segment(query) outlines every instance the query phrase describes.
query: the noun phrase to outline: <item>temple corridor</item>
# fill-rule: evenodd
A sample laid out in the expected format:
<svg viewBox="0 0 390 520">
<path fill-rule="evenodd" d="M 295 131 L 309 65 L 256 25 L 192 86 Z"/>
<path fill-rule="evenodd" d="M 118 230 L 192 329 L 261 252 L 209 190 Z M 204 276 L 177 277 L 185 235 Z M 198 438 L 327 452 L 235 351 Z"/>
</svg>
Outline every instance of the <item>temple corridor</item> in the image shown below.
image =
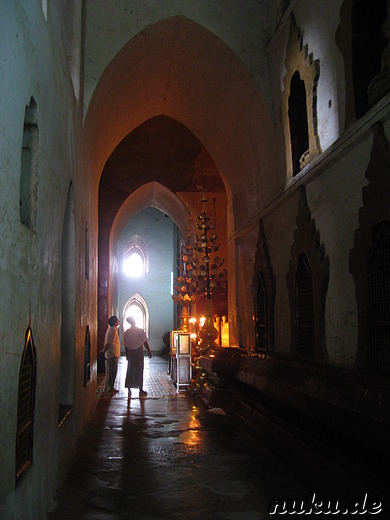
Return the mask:
<svg viewBox="0 0 390 520">
<path fill-rule="evenodd" d="M 90 520 L 137 519 L 262 520 L 276 518 L 390 518 L 390 0 L 0 0 L 0 376 L 0 520 Z M 145 360 L 144 396 L 125 391 L 125 337 L 131 316 L 150 346 L 151 361 Z M 118 322 L 110 352 L 121 360 L 116 393 L 103 393 L 105 355 L 108 322 Z"/>
<path fill-rule="evenodd" d="M 126 362 L 124 358 L 120 358 L 117 382 L 118 394 L 102 394 L 102 379 L 98 387 L 99 400 L 90 422 L 78 446 L 78 450 L 65 484 L 60 490 L 49 516 L 50 520 L 78 519 L 110 520 L 119 518 L 152 519 L 203 519 L 260 520 L 300 513 L 306 518 L 324 518 L 335 517 L 354 518 L 341 513 L 348 507 L 351 514 L 365 510 L 372 515 L 380 500 L 384 511 L 374 517 L 381 518 L 386 512 L 383 495 L 377 488 L 347 471 L 306 439 L 299 438 L 280 423 L 269 425 L 268 438 L 249 428 L 241 421 L 220 409 L 207 409 L 196 399 L 189 397 L 186 392 L 177 393 L 169 378 L 165 359 L 155 357 L 150 360 L 145 359 L 145 385 L 148 395 L 146 399 L 139 399 L 137 395 L 129 400 L 124 385 Z"/>
</svg>

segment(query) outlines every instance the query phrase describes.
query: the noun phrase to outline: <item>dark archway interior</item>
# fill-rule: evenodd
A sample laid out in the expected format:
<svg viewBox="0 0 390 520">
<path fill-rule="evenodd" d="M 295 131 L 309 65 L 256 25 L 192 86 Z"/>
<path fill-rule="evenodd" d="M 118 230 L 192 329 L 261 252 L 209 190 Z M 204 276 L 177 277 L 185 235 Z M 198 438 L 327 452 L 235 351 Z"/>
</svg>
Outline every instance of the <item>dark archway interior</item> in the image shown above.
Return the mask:
<svg viewBox="0 0 390 520">
<path fill-rule="evenodd" d="M 99 188 L 99 310 L 99 344 L 102 344 L 102 335 L 106 327 L 107 313 L 107 282 L 109 274 L 109 236 L 111 227 L 118 210 L 128 197 L 144 184 L 155 181 L 170 189 L 173 193 L 184 192 L 204 192 L 224 193 L 225 189 L 222 179 L 212 159 L 195 135 L 179 122 L 169 117 L 161 115 L 146 121 L 123 139 L 114 150 L 106 162 L 101 176 Z"/>
<path fill-rule="evenodd" d="M 199 191 L 203 185 L 205 192 L 225 192 L 222 180 L 213 161 L 198 139 L 185 126 L 171 118 L 161 115 L 148 120 L 123 139 L 114 150 L 104 166 L 99 187 L 99 223 L 103 228 L 111 224 L 118 210 L 127 197 L 144 184 L 155 181 L 167 187 L 175 193 Z M 203 171 L 199 159 L 202 155 Z"/>
</svg>

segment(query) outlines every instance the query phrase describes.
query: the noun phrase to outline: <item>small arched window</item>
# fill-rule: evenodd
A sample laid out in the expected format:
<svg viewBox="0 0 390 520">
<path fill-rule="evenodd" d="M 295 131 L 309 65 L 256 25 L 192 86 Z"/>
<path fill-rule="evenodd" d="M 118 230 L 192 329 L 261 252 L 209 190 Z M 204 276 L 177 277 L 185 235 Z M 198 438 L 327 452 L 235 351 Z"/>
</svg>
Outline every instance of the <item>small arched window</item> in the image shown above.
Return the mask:
<svg viewBox="0 0 390 520">
<path fill-rule="evenodd" d="M 25 344 L 21 362 L 19 376 L 18 399 L 17 431 L 16 440 L 16 462 L 15 475 L 17 484 L 22 476 L 32 464 L 33 456 L 33 428 L 36 376 L 36 353 L 32 335 L 32 330 L 28 328 L 26 334 Z"/>
<path fill-rule="evenodd" d="M 295 176 L 321 152 L 318 130 L 317 97 L 317 89 L 320 72 L 320 65 L 319 60 L 315 59 L 303 37 L 303 33 L 296 23 L 293 13 L 290 14 L 290 31 L 286 51 L 285 67 L 286 71 L 283 79 L 282 108 L 281 114 L 283 123 L 286 151 L 286 179 L 289 180 Z"/>
<path fill-rule="evenodd" d="M 140 237 L 136 235 L 127 243 L 124 251 L 123 268 L 124 274 L 129 277 L 139 277 L 149 272 L 149 251 L 146 242 Z"/>
<path fill-rule="evenodd" d="M 290 95 L 288 101 L 288 111 L 290 131 L 291 147 L 293 172 L 293 176 L 297 175 L 301 170 L 301 166 L 300 162 L 302 157 L 309 149 L 308 121 L 306 101 L 306 92 L 304 80 L 302 80 L 298 71 L 296 71 L 292 77 L 290 87 Z"/>
<path fill-rule="evenodd" d="M 370 345 L 371 346 L 369 363 L 372 368 L 390 370 L 390 221 L 385 221 L 378 225 L 373 231 L 373 240 L 368 260 L 369 303 Z"/>
<path fill-rule="evenodd" d="M 145 259 L 142 251 L 138 247 L 134 246 L 127 252 L 124 261 L 123 269 L 125 274 L 130 277 L 138 277 L 142 276 L 145 272 Z"/>
</svg>

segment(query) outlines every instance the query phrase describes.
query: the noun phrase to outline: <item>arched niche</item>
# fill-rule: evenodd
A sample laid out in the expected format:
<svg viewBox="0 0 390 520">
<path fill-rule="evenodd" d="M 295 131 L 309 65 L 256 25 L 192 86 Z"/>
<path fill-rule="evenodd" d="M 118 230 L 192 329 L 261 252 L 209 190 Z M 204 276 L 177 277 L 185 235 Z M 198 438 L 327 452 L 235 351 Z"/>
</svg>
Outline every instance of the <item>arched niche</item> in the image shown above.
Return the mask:
<svg viewBox="0 0 390 520">
<path fill-rule="evenodd" d="M 320 144 L 317 126 L 317 87 L 320 71 L 319 60 L 315 60 L 309 51 L 308 46 L 304 44 L 303 34 L 297 24 L 292 13 L 290 19 L 290 32 L 286 52 L 284 84 L 284 89 L 282 95 L 282 116 L 284 129 L 286 149 L 286 181 L 296 175 L 316 156 L 321 152 Z"/>
</svg>

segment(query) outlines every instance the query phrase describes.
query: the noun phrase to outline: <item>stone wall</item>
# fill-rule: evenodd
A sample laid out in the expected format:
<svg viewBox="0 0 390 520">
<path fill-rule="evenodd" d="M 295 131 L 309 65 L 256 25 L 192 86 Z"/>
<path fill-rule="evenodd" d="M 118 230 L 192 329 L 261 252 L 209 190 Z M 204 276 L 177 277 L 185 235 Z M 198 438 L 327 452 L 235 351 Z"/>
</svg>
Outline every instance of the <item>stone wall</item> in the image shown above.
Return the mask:
<svg viewBox="0 0 390 520">
<path fill-rule="evenodd" d="M 174 223 L 161 212 L 153 208 L 150 208 L 141 212 L 131 219 L 119 238 L 116 251 L 118 263 L 118 285 L 117 289 L 118 299 L 118 316 L 123 323 L 123 312 L 128 299 L 136 293 L 140 294 L 145 301 L 149 312 L 149 325 L 148 336 L 151 349 L 156 354 L 163 346 L 163 335 L 174 328 L 173 319 L 173 301 L 170 294 L 171 286 L 171 274 L 174 270 L 175 261 L 174 254 Z M 147 245 L 149 252 L 149 271 L 139 278 L 129 278 L 124 275 L 122 267 L 124 249 L 128 240 L 136 234 L 143 238 Z M 122 322 L 121 333 L 122 337 L 123 326 Z"/>
<path fill-rule="evenodd" d="M 2 57 L 0 67 L 0 131 L 1 135 L 0 182 L 1 297 L 0 302 L 1 397 L 0 414 L 1 431 L 0 518 L 43 518 L 55 495 L 57 486 L 66 473 L 78 438 L 94 406 L 96 390 L 96 252 L 96 224 L 87 179 L 80 177 L 79 159 L 81 126 L 79 116 L 79 107 L 66 57 L 71 45 L 67 38 L 71 23 L 81 23 L 81 10 L 72 18 L 63 3 L 50 4 L 46 17 L 40 2 L 15 1 L 2 3 L 0 43 Z M 15 450 L 17 426 L 19 375 L 27 328 L 32 330 L 37 362 L 33 439 L 33 464 L 15 486 Z M 26 191 L 32 189 L 30 201 L 33 207 L 30 223 L 20 216 L 20 201 L 23 197 L 21 183 L 23 137 L 31 123 L 37 126 L 37 156 L 30 172 L 34 177 L 30 188 L 26 180 Z M 73 201 L 69 215 L 69 251 L 73 251 L 72 268 L 68 281 L 72 301 L 68 308 L 72 315 L 66 322 L 62 305 L 67 289 L 61 286 L 61 273 L 65 268 L 63 232 L 67 197 L 73 191 Z M 62 390 L 60 380 L 66 351 L 70 355 L 68 377 L 72 378 L 72 395 L 68 396 L 73 411 L 60 429 L 58 423 Z M 92 347 L 91 364 L 91 377 L 84 387 L 84 345 L 87 325 L 90 327 Z M 89 223 L 89 280 L 85 276 L 85 224 Z M 62 344 L 64 322 L 73 324 L 69 345 Z M 30 121 L 26 108 L 33 101 L 36 105 L 36 121 Z M 72 50 L 79 54 L 79 41 Z M 80 70 L 73 79 L 80 82 Z"/>
</svg>

